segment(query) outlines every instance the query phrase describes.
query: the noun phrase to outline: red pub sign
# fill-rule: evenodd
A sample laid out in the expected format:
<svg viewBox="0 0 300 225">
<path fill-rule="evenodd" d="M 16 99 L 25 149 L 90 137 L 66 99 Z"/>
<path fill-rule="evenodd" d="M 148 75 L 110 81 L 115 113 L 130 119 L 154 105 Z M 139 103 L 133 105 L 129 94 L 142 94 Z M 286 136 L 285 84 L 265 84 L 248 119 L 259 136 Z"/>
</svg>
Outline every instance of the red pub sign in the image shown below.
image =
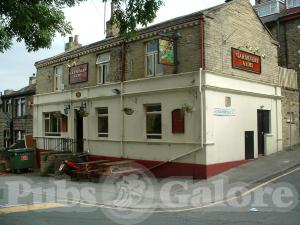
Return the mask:
<svg viewBox="0 0 300 225">
<path fill-rule="evenodd" d="M 70 84 L 74 84 L 84 82 L 88 80 L 88 64 L 86 63 L 87 64 L 83 64 L 76 66 L 74 66 L 69 69 L 69 80 Z"/>
<path fill-rule="evenodd" d="M 261 73 L 261 57 L 238 49 L 232 48 L 232 67 L 238 69 L 254 73 L 259 74 Z"/>
</svg>

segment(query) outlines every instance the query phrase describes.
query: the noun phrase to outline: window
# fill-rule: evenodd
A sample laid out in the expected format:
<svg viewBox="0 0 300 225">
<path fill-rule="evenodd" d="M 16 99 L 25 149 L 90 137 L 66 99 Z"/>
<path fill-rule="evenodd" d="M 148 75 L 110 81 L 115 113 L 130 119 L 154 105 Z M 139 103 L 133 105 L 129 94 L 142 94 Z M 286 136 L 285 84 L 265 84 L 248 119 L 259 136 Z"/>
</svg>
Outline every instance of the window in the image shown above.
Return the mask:
<svg viewBox="0 0 300 225">
<path fill-rule="evenodd" d="M 108 109 L 107 107 L 103 107 L 98 109 L 98 137 L 108 137 Z"/>
<path fill-rule="evenodd" d="M 59 91 L 63 90 L 63 69 L 62 65 L 60 65 L 55 67 L 54 68 L 54 76 L 55 74 L 54 79 L 55 79 L 54 82 L 54 89 L 55 91 Z"/>
<path fill-rule="evenodd" d="M 280 10 L 279 3 L 280 5 L 279 1 L 269 1 L 271 2 L 267 2 L 260 5 L 257 5 L 256 8 L 257 12 L 260 17 L 262 17 L 274 14 L 279 13 Z"/>
<path fill-rule="evenodd" d="M 16 117 L 21 117 L 25 115 L 26 111 L 26 103 L 25 98 L 18 98 L 20 99 L 15 99 L 15 113 Z"/>
<path fill-rule="evenodd" d="M 287 112 L 287 123 L 292 123 L 290 124 L 295 123 L 295 116 L 294 112 Z"/>
<path fill-rule="evenodd" d="M 44 116 L 44 124 L 45 136 L 60 136 L 61 128 L 60 126 L 61 122 L 61 117 L 60 112 L 51 112 L 49 113 L 45 113 Z"/>
<path fill-rule="evenodd" d="M 101 84 L 109 83 L 110 81 L 110 54 L 108 53 L 104 54 L 102 54 L 98 56 L 96 63 L 98 66 L 98 83 Z"/>
<path fill-rule="evenodd" d="M 10 135 L 9 130 L 4 130 L 4 148 L 8 148 L 10 145 Z"/>
<path fill-rule="evenodd" d="M 291 8 L 300 6 L 300 0 L 288 0 L 287 3 L 287 8 Z"/>
<path fill-rule="evenodd" d="M 15 132 L 15 136 L 14 137 L 15 141 L 17 141 L 24 140 L 25 132 L 25 131 L 20 130 L 16 130 Z"/>
<path fill-rule="evenodd" d="M 161 104 L 156 104 L 154 105 L 149 105 L 145 106 L 146 110 L 146 135 L 148 139 L 161 139 L 162 137 L 162 125 L 161 108 Z"/>
<path fill-rule="evenodd" d="M 5 100 L 3 104 L 4 106 L 3 111 L 7 113 L 10 113 L 11 111 L 11 100 Z"/>
<path fill-rule="evenodd" d="M 164 74 L 163 73 L 163 65 L 158 63 L 158 40 L 153 40 L 147 43 L 146 66 L 146 75 L 149 77 L 151 77 Z"/>
</svg>

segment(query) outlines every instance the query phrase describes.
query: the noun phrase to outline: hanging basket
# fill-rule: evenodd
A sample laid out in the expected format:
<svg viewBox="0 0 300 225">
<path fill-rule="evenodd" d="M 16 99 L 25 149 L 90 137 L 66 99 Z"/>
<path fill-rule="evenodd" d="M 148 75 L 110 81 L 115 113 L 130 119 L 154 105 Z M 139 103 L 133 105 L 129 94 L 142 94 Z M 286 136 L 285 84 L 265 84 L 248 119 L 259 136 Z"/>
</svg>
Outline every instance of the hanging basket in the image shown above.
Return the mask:
<svg viewBox="0 0 300 225">
<path fill-rule="evenodd" d="M 87 117 L 89 114 L 87 111 L 83 110 L 79 110 L 79 115 L 82 117 Z"/>
</svg>

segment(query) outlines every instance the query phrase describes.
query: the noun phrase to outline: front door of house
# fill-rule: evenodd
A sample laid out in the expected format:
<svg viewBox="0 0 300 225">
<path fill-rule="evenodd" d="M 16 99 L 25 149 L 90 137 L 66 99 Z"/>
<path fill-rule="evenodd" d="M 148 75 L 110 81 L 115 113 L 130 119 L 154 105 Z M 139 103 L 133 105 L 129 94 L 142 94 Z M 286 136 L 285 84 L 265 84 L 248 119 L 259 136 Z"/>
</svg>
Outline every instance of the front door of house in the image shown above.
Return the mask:
<svg viewBox="0 0 300 225">
<path fill-rule="evenodd" d="M 257 110 L 257 123 L 258 141 L 258 154 L 261 155 L 265 155 L 265 134 L 270 132 L 270 111 L 268 110 Z"/>
<path fill-rule="evenodd" d="M 75 110 L 76 117 L 75 124 L 76 143 L 76 152 L 79 153 L 83 152 L 84 143 L 83 138 L 83 118 L 80 114 L 78 110 Z"/>
</svg>

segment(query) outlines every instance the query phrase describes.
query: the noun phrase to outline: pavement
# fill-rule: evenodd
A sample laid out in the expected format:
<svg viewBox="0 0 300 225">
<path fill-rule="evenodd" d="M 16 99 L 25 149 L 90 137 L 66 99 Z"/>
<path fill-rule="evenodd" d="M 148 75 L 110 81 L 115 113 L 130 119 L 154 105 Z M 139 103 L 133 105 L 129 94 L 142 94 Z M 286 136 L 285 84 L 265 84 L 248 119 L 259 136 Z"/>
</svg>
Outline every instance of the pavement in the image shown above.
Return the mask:
<svg viewBox="0 0 300 225">
<path fill-rule="evenodd" d="M 260 157 L 236 168 L 231 169 L 221 174 L 205 180 L 195 180 L 188 178 L 178 178 L 174 177 L 166 179 L 157 179 L 149 174 L 143 174 L 136 176 L 120 177 L 116 179 L 108 179 L 102 180 L 98 183 L 84 182 L 75 182 L 68 180 L 57 180 L 50 177 L 41 177 L 36 174 L 17 175 L 17 176 L 8 175 L 0 177 L 0 193 L 2 187 L 2 201 L 0 196 L 0 206 L 11 207 L 9 196 L 11 190 L 15 198 L 19 197 L 18 202 L 14 202 L 14 205 L 21 204 L 31 204 L 32 202 L 46 205 L 52 202 L 62 204 L 73 205 L 78 204 L 87 206 L 108 208 L 115 209 L 126 209 L 140 211 L 173 212 L 185 210 L 192 210 L 202 208 L 243 194 L 249 192 L 254 188 L 290 169 L 297 168 L 300 164 L 300 146 L 296 146 L 292 150 L 286 151 L 282 151 L 272 155 Z"/>
</svg>

